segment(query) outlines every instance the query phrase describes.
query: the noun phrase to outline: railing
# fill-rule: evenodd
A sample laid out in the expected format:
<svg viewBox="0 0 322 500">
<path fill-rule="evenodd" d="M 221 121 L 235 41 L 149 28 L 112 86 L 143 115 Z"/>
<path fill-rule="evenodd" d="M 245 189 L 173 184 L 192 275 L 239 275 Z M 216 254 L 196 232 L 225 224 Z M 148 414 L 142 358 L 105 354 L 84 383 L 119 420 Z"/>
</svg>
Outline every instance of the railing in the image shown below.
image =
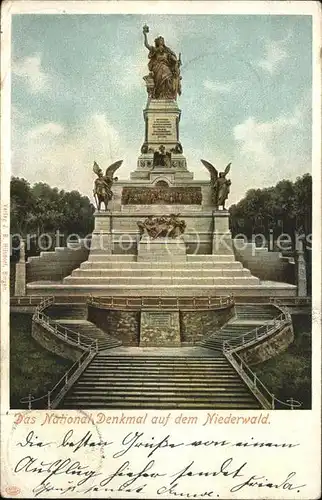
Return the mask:
<svg viewBox="0 0 322 500">
<path fill-rule="evenodd" d="M 10 298 L 10 305 L 13 306 L 17 305 L 26 306 L 30 305 L 31 306 L 37 306 L 41 301 L 42 303 L 43 298 L 39 296 L 13 296 L 11 297 Z"/>
<path fill-rule="evenodd" d="M 292 326 L 292 322 L 290 314 L 286 311 L 275 318 L 269 323 L 254 328 L 248 332 L 239 336 L 229 340 L 225 340 L 223 343 L 223 350 L 229 350 L 233 349 L 240 350 L 256 343 L 261 339 L 268 337 L 283 327 L 288 325 Z"/>
<path fill-rule="evenodd" d="M 266 324 L 254 329 L 247 333 L 233 339 L 224 341 L 222 346 L 223 352 L 226 358 L 231 364 L 249 388 L 265 409 L 288 408 L 292 409 L 300 407 L 301 403 L 291 398 L 285 402 L 281 401 L 275 397 L 261 381 L 258 377 L 241 357 L 237 352 L 256 343 L 260 340 L 268 337 L 280 330 L 286 326 L 292 327 L 292 320 L 288 311 L 278 307 L 283 312 L 269 324 Z"/>
<path fill-rule="evenodd" d="M 56 323 L 43 312 L 48 306 L 54 303 L 54 297 L 46 297 L 37 307 L 33 316 L 33 321 L 44 327 L 47 331 L 66 342 L 83 350 L 82 354 L 56 384 L 52 389 L 42 396 L 36 398 L 31 395 L 20 400 L 21 403 L 28 403 L 28 408 L 31 409 L 33 404 L 41 401 L 45 401 L 48 409 L 56 408 L 63 397 L 72 385 L 77 379 L 98 352 L 98 340 L 93 340 L 72 330 Z"/>
<path fill-rule="evenodd" d="M 80 357 L 59 380 L 52 389 L 42 396 L 35 398 L 30 394 L 26 397 L 20 400 L 21 403 L 28 403 L 28 409 L 31 409 L 36 402 L 45 401 L 45 406 L 48 409 L 55 409 L 69 389 L 79 377 L 86 367 L 95 356 L 97 352 L 95 346 L 94 348 L 90 346 L 90 348 L 82 353 Z"/>
<path fill-rule="evenodd" d="M 285 402 L 281 401 L 272 393 L 269 390 L 260 380 L 247 364 L 239 355 L 236 351 L 224 351 L 225 356 L 252 392 L 257 398 L 265 409 L 290 408 L 288 409 L 300 408 L 301 403 L 291 398 Z"/>
<path fill-rule="evenodd" d="M 295 297 L 279 298 L 271 297 L 269 302 L 278 307 L 284 307 L 288 305 L 293 306 L 293 305 L 297 306 L 304 305 L 311 305 L 312 301 L 311 297 Z"/>
<path fill-rule="evenodd" d="M 233 295 L 229 295 L 225 296 L 195 296 L 191 297 L 187 296 L 177 297 L 169 297 L 159 296 L 153 297 L 149 296 L 145 297 L 122 297 L 118 296 L 100 297 L 90 296 L 88 303 L 91 305 L 103 308 L 135 308 L 139 309 L 143 308 L 178 309 L 213 309 L 227 307 L 234 304 L 234 300 Z"/>
<path fill-rule="evenodd" d="M 29 295 L 27 296 L 10 296 L 10 306 L 36 306 L 43 302 L 48 296 Z M 61 296 L 57 296 L 53 297 L 53 303 L 57 304 L 57 303 L 61 304 L 76 303 L 86 303 L 89 297 L 83 296 L 74 296 L 70 295 L 66 296 Z"/>
</svg>

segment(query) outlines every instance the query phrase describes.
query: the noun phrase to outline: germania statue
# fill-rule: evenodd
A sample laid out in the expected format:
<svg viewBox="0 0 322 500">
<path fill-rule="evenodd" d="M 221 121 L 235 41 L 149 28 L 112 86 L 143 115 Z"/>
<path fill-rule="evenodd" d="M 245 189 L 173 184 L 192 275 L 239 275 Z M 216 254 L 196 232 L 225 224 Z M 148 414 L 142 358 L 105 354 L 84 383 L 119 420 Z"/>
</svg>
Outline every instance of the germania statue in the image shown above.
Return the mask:
<svg viewBox="0 0 322 500">
<path fill-rule="evenodd" d="M 104 202 L 105 210 L 107 211 L 108 202 L 112 199 L 113 195 L 111 188 L 114 182 L 119 179 L 113 175 L 121 165 L 124 160 L 121 160 L 114 163 L 107 168 L 104 176 L 102 171 L 98 164 L 94 160 L 93 170 L 97 177 L 95 180 L 93 192 L 96 204 L 97 210 L 100 211 L 101 205 Z"/>
<path fill-rule="evenodd" d="M 216 211 L 221 205 L 225 211 L 225 203 L 228 197 L 230 191 L 231 181 L 232 180 L 226 179 L 226 175 L 230 172 L 231 163 L 228 164 L 223 172 L 218 173 L 217 169 L 213 165 L 206 160 L 200 160 L 210 173 L 212 189 L 213 193 L 213 201 Z"/>
<path fill-rule="evenodd" d="M 164 37 L 160 36 L 155 39 L 155 45 L 153 46 L 149 45 L 147 37 L 149 30 L 148 25 L 143 26 L 144 44 L 149 51 L 149 59 L 148 68 L 151 74 L 143 78 L 146 80 L 149 94 L 152 99 L 170 99 L 175 100 L 177 95 L 181 95 L 181 78 L 180 74 L 181 58 L 181 53 L 178 58 L 173 51 L 165 45 Z M 153 79 L 153 85 L 149 85 L 149 80 Z"/>
</svg>

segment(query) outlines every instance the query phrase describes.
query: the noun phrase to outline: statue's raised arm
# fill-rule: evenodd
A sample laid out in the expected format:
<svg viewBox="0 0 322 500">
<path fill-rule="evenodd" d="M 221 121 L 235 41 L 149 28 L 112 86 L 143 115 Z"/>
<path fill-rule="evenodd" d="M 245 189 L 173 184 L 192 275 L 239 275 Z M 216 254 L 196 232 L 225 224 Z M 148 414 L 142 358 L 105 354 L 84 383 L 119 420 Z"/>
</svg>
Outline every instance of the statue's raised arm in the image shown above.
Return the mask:
<svg viewBox="0 0 322 500">
<path fill-rule="evenodd" d="M 153 46 L 150 46 L 148 42 L 147 34 L 149 31 L 149 27 L 145 24 L 143 27 L 144 43 L 145 46 L 150 52 L 153 48 Z"/>
<path fill-rule="evenodd" d="M 176 55 L 169 47 L 166 46 L 164 38 L 161 35 L 154 39 L 154 45 L 149 45 L 147 37 L 147 33 L 149 32 L 149 27 L 146 25 L 143 26 L 144 44 L 149 51 L 148 57 L 149 61 L 148 63 L 149 75 L 143 77 L 146 82 L 149 96 L 153 99 L 158 99 L 175 100 L 177 95 L 181 95 L 181 77 L 180 73 L 181 59 L 181 54 L 178 59 Z"/>
</svg>

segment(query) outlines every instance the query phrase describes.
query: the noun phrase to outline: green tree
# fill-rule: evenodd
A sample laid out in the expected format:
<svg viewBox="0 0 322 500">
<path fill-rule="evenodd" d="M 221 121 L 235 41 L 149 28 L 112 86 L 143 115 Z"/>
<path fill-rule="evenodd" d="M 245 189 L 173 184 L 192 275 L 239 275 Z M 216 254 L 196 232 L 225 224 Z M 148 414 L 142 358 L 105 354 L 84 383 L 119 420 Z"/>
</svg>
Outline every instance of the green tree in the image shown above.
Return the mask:
<svg viewBox="0 0 322 500">
<path fill-rule="evenodd" d="M 12 177 L 11 182 L 11 234 L 17 233 L 23 238 L 35 236 L 35 242 L 40 235 L 46 233 L 53 236 L 57 230 L 66 237 L 71 233 L 75 233 L 81 237 L 88 235 L 93 230 L 93 217 L 94 207 L 91 203 L 88 197 L 82 195 L 77 191 L 66 192 L 55 187 L 53 188 L 45 183 L 37 183 L 32 186 L 23 178 Z M 38 249 L 35 243 L 34 247 L 30 249 L 29 255 L 37 253 Z"/>
</svg>

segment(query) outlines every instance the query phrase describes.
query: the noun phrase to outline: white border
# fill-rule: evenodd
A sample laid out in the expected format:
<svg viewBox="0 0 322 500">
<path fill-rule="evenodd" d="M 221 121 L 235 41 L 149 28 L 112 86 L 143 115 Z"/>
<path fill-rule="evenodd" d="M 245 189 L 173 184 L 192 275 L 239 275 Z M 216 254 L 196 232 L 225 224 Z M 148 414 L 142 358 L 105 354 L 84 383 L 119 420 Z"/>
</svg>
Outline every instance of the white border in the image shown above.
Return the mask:
<svg viewBox="0 0 322 500">
<path fill-rule="evenodd" d="M 128 1 L 107 2 L 95 1 L 44 1 L 40 2 L 16 1 L 12 2 L 6 1 L 2 6 L 2 33 L 1 37 L 2 47 L 1 69 L 2 81 L 1 119 L 1 215 L 2 217 L 4 207 L 10 203 L 9 195 L 11 154 L 10 147 L 11 133 L 9 125 L 11 114 L 10 104 L 11 98 L 11 74 L 10 69 L 11 49 L 10 45 L 11 35 L 11 14 L 25 14 L 97 14 L 101 13 L 110 14 L 124 13 L 143 14 L 158 14 L 162 13 L 185 14 L 232 14 L 306 15 L 313 16 L 313 49 L 312 53 L 313 69 L 313 84 L 312 101 L 313 117 L 312 140 L 313 210 L 313 251 L 312 258 L 314 274 L 312 280 L 313 293 L 312 302 L 313 309 L 312 338 L 312 378 L 313 382 L 312 399 L 313 403 L 312 410 L 298 412 L 280 411 L 276 417 L 283 429 L 292 428 L 309 440 L 313 456 L 312 471 L 316 492 L 320 491 L 317 474 L 321 471 L 320 454 L 321 425 L 320 420 L 321 398 L 320 388 L 321 382 L 321 244 L 322 237 L 321 228 L 321 82 L 321 26 L 319 18 L 321 11 L 319 2 L 301 1 L 276 2 L 256 1 L 181 2 L 177 1 L 138 2 Z M 9 345 L 8 341 L 9 321 L 9 251 L 7 258 L 1 261 L 1 332 L 4 340 L 1 347 L 1 416 L 9 409 L 9 393 L 6 386 L 9 379 Z M 9 241 L 8 217 L 5 221 L 1 218 L 1 258 L 4 243 Z M 268 493 L 262 492 L 269 499 Z"/>
</svg>

